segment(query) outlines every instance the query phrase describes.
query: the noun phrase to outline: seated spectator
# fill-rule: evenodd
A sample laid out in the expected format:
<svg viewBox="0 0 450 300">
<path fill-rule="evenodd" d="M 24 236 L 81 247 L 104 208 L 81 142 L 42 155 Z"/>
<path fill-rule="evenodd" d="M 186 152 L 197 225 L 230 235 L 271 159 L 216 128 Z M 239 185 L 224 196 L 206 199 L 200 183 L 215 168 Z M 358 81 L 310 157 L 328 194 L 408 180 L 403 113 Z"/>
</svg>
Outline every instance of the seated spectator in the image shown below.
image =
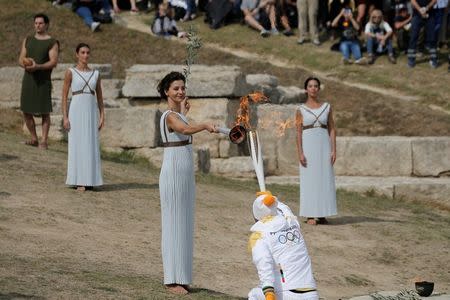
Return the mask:
<svg viewBox="0 0 450 300">
<path fill-rule="evenodd" d="M 341 33 L 340 50 L 343 56 L 343 63 L 347 64 L 351 63 L 350 58 L 350 54 L 352 54 L 356 64 L 360 64 L 364 63 L 362 56 L 359 42 L 358 38 L 359 25 L 355 19 L 354 19 L 352 10 L 348 7 L 341 10 L 340 14 L 334 19 L 331 25 L 334 28 L 339 28 Z"/>
<path fill-rule="evenodd" d="M 331 40 L 335 39 L 337 35 L 336 31 L 331 25 L 332 21 L 340 14 L 343 8 L 350 8 L 353 12 L 355 9 L 355 2 L 352 0 L 330 0 L 329 4 L 328 9 L 329 10 L 327 14 L 328 18 L 327 23 L 326 25 L 328 29 L 331 29 Z"/>
<path fill-rule="evenodd" d="M 287 36 L 291 36 L 294 35 L 292 28 L 296 28 L 298 25 L 298 15 L 296 3 L 296 0 L 277 0 L 276 11 L 278 22 L 284 29 L 282 33 Z"/>
<path fill-rule="evenodd" d="M 127 3 L 125 5 L 124 1 L 116 0 L 112 0 L 114 12 L 116 13 L 120 13 L 121 11 L 121 7 L 128 6 L 129 4 L 130 8 L 130 12 L 134 14 L 137 14 L 139 11 L 136 5 L 136 0 L 126 0 Z M 118 2 L 119 1 L 121 2 Z"/>
<path fill-rule="evenodd" d="M 169 4 L 174 10 L 174 16 L 173 16 L 176 21 L 181 20 L 183 20 L 187 13 L 188 7 L 188 5 L 186 1 L 184 0 L 168 0 Z"/>
<path fill-rule="evenodd" d="M 205 6 L 205 23 L 208 23 L 211 29 L 217 29 L 224 25 L 235 22 L 240 22 L 242 19 L 242 11 L 240 10 L 241 0 L 208 0 Z"/>
<path fill-rule="evenodd" d="M 243 0 L 241 5 L 241 9 L 244 15 L 244 19 L 249 26 L 257 30 L 259 30 L 262 37 L 268 37 L 270 34 L 277 35 L 279 34 L 275 24 L 276 20 L 275 7 L 275 0 Z"/>
<path fill-rule="evenodd" d="M 173 8 L 169 7 L 168 3 L 161 3 L 158 7 L 158 11 L 156 12 L 156 16 L 154 20 L 151 28 L 153 33 L 158 36 L 167 37 L 173 36 L 182 37 L 186 36 L 185 32 L 180 32 L 177 27 L 176 22 L 173 18 Z"/>
<path fill-rule="evenodd" d="M 397 45 L 399 50 L 406 53 L 408 47 L 409 41 L 409 33 L 411 26 L 411 21 L 412 17 L 409 13 L 406 5 L 402 3 L 403 4 L 396 5 L 396 14 L 394 20 L 394 24 L 395 32 L 397 40 Z"/>
<path fill-rule="evenodd" d="M 90 28 L 92 32 L 99 30 L 101 22 L 95 21 L 93 15 L 99 12 L 102 7 L 102 3 L 97 2 L 97 0 L 74 0 L 72 3 L 72 7 L 73 11 L 83 19 L 85 24 Z"/>
<path fill-rule="evenodd" d="M 197 8 L 195 0 L 186 0 L 186 6 L 187 4 L 186 13 L 183 18 L 182 21 L 187 21 L 195 19 L 196 17 Z"/>
<path fill-rule="evenodd" d="M 365 33 L 367 40 L 367 50 L 369 57 L 368 64 L 373 64 L 375 61 L 375 55 L 384 53 L 387 49 L 388 54 L 388 58 L 391 63 L 394 64 L 396 63 L 393 46 L 392 39 L 393 33 L 392 29 L 388 23 L 383 20 L 383 16 L 381 10 L 375 9 L 372 13 L 369 21 L 366 25 L 365 29 Z"/>
</svg>

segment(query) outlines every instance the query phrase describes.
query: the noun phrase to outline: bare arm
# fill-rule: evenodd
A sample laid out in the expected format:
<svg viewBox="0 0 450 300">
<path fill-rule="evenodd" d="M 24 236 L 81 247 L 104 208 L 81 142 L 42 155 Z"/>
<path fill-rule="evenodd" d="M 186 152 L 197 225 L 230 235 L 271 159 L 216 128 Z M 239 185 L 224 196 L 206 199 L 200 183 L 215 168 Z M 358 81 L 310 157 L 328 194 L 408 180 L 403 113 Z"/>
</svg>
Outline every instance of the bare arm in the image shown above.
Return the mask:
<svg viewBox="0 0 450 300">
<path fill-rule="evenodd" d="M 395 25 L 395 29 L 398 29 L 396 30 L 400 29 L 410 22 L 412 18 L 412 16 L 409 16 L 406 20 L 399 22 L 395 22 L 394 27 Z"/>
<path fill-rule="evenodd" d="M 353 18 L 353 14 L 350 15 L 350 20 L 355 30 L 359 31 L 360 27 L 358 22 Z"/>
<path fill-rule="evenodd" d="M 104 106 L 102 90 L 101 85 L 101 81 L 100 74 L 97 81 L 96 91 L 97 101 L 97 102 L 99 110 L 99 120 L 98 129 L 101 130 L 104 125 Z"/>
<path fill-rule="evenodd" d="M 383 40 L 386 40 L 390 38 L 393 34 L 393 30 L 389 31 L 386 30 L 386 34 L 383 36 Z"/>
<path fill-rule="evenodd" d="M 19 57 L 19 64 L 22 68 L 26 68 L 25 67 L 23 64 L 23 60 L 26 56 L 27 52 L 26 54 L 26 48 L 25 46 L 26 42 L 26 38 L 25 38 L 22 43 L 22 44 Z"/>
<path fill-rule="evenodd" d="M 38 70 L 47 70 L 55 68 L 57 64 L 58 60 L 59 49 L 59 45 L 57 41 L 49 51 L 49 61 L 43 64 L 37 65 L 36 66 Z"/>
<path fill-rule="evenodd" d="M 330 110 L 328 118 L 328 128 L 331 144 L 331 161 L 333 165 L 334 165 L 336 158 L 336 129 L 333 114 L 331 107 Z"/>
<path fill-rule="evenodd" d="M 306 167 L 306 159 L 303 152 L 302 140 L 303 124 L 303 120 L 301 112 L 298 110 L 297 109 L 296 116 L 297 138 L 297 147 L 298 157 L 299 161 L 303 167 Z"/>
<path fill-rule="evenodd" d="M 190 104 L 188 100 L 188 97 L 184 97 L 186 98 L 182 101 L 181 105 L 181 109 L 182 109 L 181 113 L 186 116 L 190 109 Z"/>
<path fill-rule="evenodd" d="M 425 9 L 425 11 L 423 11 L 421 10 L 421 6 L 418 4 L 416 0 L 411 0 L 411 3 L 413 7 L 414 8 L 423 16 L 421 17 L 425 17 L 426 12 L 432 8 L 435 4 L 437 0 L 432 0 L 424 7 Z"/>
<path fill-rule="evenodd" d="M 70 124 L 68 118 L 68 95 L 72 79 L 72 72 L 68 69 L 67 71 L 66 69 L 64 80 L 62 92 L 62 107 L 63 121 L 63 125 L 66 130 L 70 130 Z"/>
<path fill-rule="evenodd" d="M 413 8 L 420 12 L 420 8 L 421 8 L 417 2 L 416 0 L 411 0 L 411 5 L 412 3 Z"/>
<path fill-rule="evenodd" d="M 215 125 L 205 123 L 195 124 L 187 124 L 180 119 L 175 113 L 170 113 L 167 117 L 167 123 L 170 128 L 175 131 L 182 134 L 186 135 L 190 135 L 206 130 L 212 133 L 217 131 L 216 130 L 214 126 Z"/>
<path fill-rule="evenodd" d="M 332 22 L 331 25 L 333 27 L 337 27 L 338 25 L 338 23 L 343 14 L 344 10 L 343 8 L 341 11 L 335 18 Z"/>
<path fill-rule="evenodd" d="M 49 51 L 49 61 L 46 62 L 42 64 L 36 64 L 33 60 L 33 64 L 29 67 L 25 67 L 26 71 L 33 72 L 37 70 L 48 70 L 53 69 L 57 65 L 59 49 L 59 44 L 56 42 L 53 46 Z"/>
</svg>

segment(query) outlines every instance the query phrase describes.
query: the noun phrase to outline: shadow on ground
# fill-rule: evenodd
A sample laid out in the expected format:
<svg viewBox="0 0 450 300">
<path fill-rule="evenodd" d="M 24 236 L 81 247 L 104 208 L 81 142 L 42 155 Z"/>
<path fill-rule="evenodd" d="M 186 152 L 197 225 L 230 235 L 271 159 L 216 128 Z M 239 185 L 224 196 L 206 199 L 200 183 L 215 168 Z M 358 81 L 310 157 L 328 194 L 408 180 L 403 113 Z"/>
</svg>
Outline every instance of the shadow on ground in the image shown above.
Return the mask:
<svg viewBox="0 0 450 300">
<path fill-rule="evenodd" d="M 119 183 L 115 184 L 106 184 L 96 189 L 98 191 L 118 191 L 123 190 L 142 189 L 156 189 L 158 188 L 158 184 L 154 184 L 136 183 Z"/>
<path fill-rule="evenodd" d="M 398 223 L 402 221 L 394 220 L 389 220 L 371 217 L 363 216 L 342 216 L 335 218 L 329 219 L 329 225 L 344 225 L 348 224 L 367 223 Z"/>
<path fill-rule="evenodd" d="M 230 295 L 212 290 L 208 289 L 200 288 L 190 288 L 189 290 L 191 294 L 202 294 L 209 295 L 214 297 L 218 297 L 223 296 L 230 297 Z M 244 300 L 248 298 L 241 297 L 233 298 L 234 299 Z"/>
<path fill-rule="evenodd" d="M 29 295 L 17 293 L 7 293 L 5 294 L 0 292 L 0 300 L 12 300 L 27 299 L 31 299 L 42 300 L 46 298 L 44 298 L 39 296 Z"/>
</svg>

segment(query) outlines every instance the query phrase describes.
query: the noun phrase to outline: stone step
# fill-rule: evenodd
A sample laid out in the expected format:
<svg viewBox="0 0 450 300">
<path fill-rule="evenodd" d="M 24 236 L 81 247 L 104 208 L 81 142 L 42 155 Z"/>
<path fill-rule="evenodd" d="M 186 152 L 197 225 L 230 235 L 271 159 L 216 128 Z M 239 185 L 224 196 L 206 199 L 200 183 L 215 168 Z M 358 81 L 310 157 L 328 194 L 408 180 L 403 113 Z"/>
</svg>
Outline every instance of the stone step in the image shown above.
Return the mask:
<svg viewBox="0 0 450 300">
<path fill-rule="evenodd" d="M 450 207 L 450 177 L 442 177 L 438 178 L 430 177 L 385 177 L 341 176 L 336 176 L 336 188 L 350 191 L 361 192 L 373 191 L 377 193 L 394 199 L 403 198 L 415 200 L 424 200 L 436 202 Z M 299 180 L 298 176 L 268 176 L 266 179 L 266 184 L 295 185 L 299 185 Z"/>
<path fill-rule="evenodd" d="M 191 68 L 191 73 L 188 84 L 188 96 L 193 98 L 206 97 L 237 97 L 246 94 L 246 89 L 242 85 L 245 81 L 245 77 L 238 66 L 227 66 L 219 65 L 215 66 L 199 65 L 193 65 Z M 184 65 L 162 65 L 134 65 L 126 70 L 126 77 L 122 92 L 125 97 L 138 98 L 160 98 L 157 88 L 159 81 L 168 73 L 172 71 L 183 72 Z"/>
</svg>

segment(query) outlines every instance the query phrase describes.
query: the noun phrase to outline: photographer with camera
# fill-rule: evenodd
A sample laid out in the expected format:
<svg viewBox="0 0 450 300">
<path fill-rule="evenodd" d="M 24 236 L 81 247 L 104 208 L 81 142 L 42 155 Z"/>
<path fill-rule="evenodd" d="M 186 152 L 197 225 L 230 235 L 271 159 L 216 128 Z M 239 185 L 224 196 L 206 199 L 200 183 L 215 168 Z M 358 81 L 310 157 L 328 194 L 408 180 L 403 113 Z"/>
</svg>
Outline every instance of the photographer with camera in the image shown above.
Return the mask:
<svg viewBox="0 0 450 300">
<path fill-rule="evenodd" d="M 352 10 L 348 7 L 344 7 L 341 11 L 332 22 L 331 25 L 334 28 L 338 28 L 341 33 L 341 38 L 339 48 L 343 56 L 342 60 L 344 64 L 351 64 L 350 55 L 353 55 L 356 64 L 362 64 L 366 61 L 362 58 L 361 51 L 359 41 L 357 37 L 359 29 L 360 28 L 358 22 L 354 19 Z"/>
</svg>

